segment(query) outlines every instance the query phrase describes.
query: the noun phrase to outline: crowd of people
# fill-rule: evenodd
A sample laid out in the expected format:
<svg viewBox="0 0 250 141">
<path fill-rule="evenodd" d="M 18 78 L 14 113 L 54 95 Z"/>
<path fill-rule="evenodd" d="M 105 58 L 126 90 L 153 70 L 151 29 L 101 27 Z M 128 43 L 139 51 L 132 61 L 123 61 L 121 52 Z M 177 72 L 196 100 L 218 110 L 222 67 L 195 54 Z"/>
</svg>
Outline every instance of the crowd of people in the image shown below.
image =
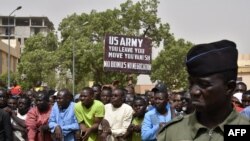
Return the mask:
<svg viewBox="0 0 250 141">
<path fill-rule="evenodd" d="M 207 140 L 223 140 L 223 125 L 230 124 L 250 124 L 250 90 L 247 90 L 247 86 L 243 81 L 237 82 L 237 58 L 238 52 L 234 43 L 227 40 L 216 42 L 196 45 L 188 52 L 186 62 L 190 87 L 188 91 L 172 91 L 168 89 L 166 84 L 160 82 L 152 89 L 142 94 L 135 93 L 134 84 L 129 84 L 124 87 L 120 87 L 116 85 L 105 85 L 95 84 L 91 87 L 84 87 L 78 94 L 74 95 L 67 89 L 61 89 L 57 91 L 47 90 L 42 87 L 39 82 L 33 90 L 25 91 L 14 82 L 13 88 L 8 91 L 4 88 L 0 88 L 0 141 L 157 141 L 196 140 L 200 141 Z"/>
</svg>

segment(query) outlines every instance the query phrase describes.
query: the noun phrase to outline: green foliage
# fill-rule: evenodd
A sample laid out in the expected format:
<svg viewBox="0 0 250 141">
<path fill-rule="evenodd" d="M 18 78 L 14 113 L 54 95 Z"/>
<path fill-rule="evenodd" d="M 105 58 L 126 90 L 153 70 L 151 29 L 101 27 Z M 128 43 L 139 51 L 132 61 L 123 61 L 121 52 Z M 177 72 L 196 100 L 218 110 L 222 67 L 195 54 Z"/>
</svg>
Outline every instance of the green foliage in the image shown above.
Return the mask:
<svg viewBox="0 0 250 141">
<path fill-rule="evenodd" d="M 110 83 L 114 80 L 119 80 L 123 84 L 125 84 L 127 80 L 127 74 L 116 72 L 103 72 L 103 44 L 104 38 L 106 34 L 118 34 L 138 36 L 142 36 L 147 37 L 152 39 L 154 47 L 158 47 L 163 38 L 168 38 L 173 36 L 169 32 L 169 26 L 166 24 L 162 24 L 157 16 L 157 10 L 158 0 L 143 0 L 138 2 L 134 4 L 131 0 L 127 0 L 125 3 L 121 4 L 119 9 L 116 8 L 112 10 L 110 9 L 102 12 L 98 12 L 93 9 L 89 14 L 83 13 L 80 15 L 75 14 L 71 15 L 64 19 L 60 24 L 59 29 L 61 32 L 62 38 L 62 42 L 59 48 L 58 54 L 60 59 L 60 70 L 66 70 L 70 69 L 72 73 L 72 65 L 73 47 L 75 50 L 75 62 L 76 84 L 87 84 L 87 82 L 82 83 L 81 81 L 87 80 L 83 78 L 89 78 L 88 80 L 92 80 L 103 84 Z"/>
<path fill-rule="evenodd" d="M 0 87 L 4 87 L 7 88 L 8 80 L 8 74 L 6 73 L 0 75 L 0 79 L 1 83 L 0 81 Z M 10 83 L 12 83 L 15 79 L 18 83 L 19 82 L 21 81 L 17 78 L 19 78 L 17 73 L 15 73 L 11 71 L 10 74 Z"/>
<path fill-rule="evenodd" d="M 25 86 L 30 86 L 38 80 L 49 82 L 49 86 L 56 86 L 60 88 L 66 87 L 72 90 L 73 56 L 75 60 L 75 77 L 76 91 L 79 91 L 83 87 L 88 85 L 88 81 L 95 81 L 95 83 L 110 84 L 115 80 L 119 80 L 122 85 L 126 84 L 128 81 L 127 77 L 132 74 L 128 74 L 117 72 L 103 72 L 104 39 L 106 34 L 117 34 L 139 36 L 150 38 L 152 41 L 152 47 L 158 47 L 163 42 L 164 50 L 160 52 L 159 56 L 153 61 L 151 78 L 153 81 L 160 80 L 167 83 L 172 88 L 186 88 L 186 73 L 183 62 L 187 50 L 191 47 L 191 43 L 180 40 L 176 41 L 174 37 L 170 32 L 170 26 L 166 23 L 162 23 L 160 19 L 157 15 L 158 1 L 156 0 L 142 0 L 135 3 L 131 0 L 127 0 L 126 2 L 121 4 L 119 8 L 110 9 L 100 12 L 93 10 L 89 13 L 82 13 L 81 15 L 73 14 L 63 19 L 59 26 L 59 30 L 61 34 L 61 39 L 60 44 L 57 40 L 57 37 L 52 33 L 50 33 L 46 36 L 39 34 L 30 38 L 26 41 L 25 48 L 21 58 L 21 62 L 19 65 L 19 75 L 26 74 L 26 82 Z M 136 78 L 137 74 L 133 74 L 132 76 Z M 59 78 L 54 77 L 58 74 Z"/>
<path fill-rule="evenodd" d="M 186 89 L 187 87 L 187 75 L 184 62 L 187 51 L 191 48 L 192 44 L 190 42 L 186 42 L 182 39 L 179 40 L 170 42 L 167 44 L 165 44 L 164 48 L 159 54 L 157 58 L 153 61 L 152 65 L 152 69 L 151 80 L 155 81 L 159 80 L 167 84 L 169 88 L 173 90 L 180 89 Z"/>
<path fill-rule="evenodd" d="M 30 38 L 27 39 L 25 43 L 25 47 L 21 57 L 21 61 L 18 66 L 18 70 L 20 75 L 21 75 L 25 74 L 26 76 L 25 82 L 22 83 L 27 87 L 27 88 L 32 86 L 35 82 L 39 80 L 48 82 L 51 86 L 55 86 L 55 82 L 53 81 L 55 78 L 55 70 L 58 65 L 57 60 L 58 60 L 56 54 L 55 56 L 55 52 L 57 49 L 57 37 L 52 33 L 50 33 L 46 36 L 39 34 L 35 35 Z"/>
</svg>

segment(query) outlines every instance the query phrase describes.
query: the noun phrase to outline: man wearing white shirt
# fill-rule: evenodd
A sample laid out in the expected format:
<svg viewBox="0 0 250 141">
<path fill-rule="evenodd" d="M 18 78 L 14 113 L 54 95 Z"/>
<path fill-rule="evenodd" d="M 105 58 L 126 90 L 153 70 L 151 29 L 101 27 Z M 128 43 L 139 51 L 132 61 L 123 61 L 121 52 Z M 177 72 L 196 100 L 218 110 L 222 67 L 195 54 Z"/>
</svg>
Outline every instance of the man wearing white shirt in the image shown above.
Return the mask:
<svg viewBox="0 0 250 141">
<path fill-rule="evenodd" d="M 132 107 L 127 104 L 124 103 L 125 94 L 123 90 L 121 89 L 114 89 L 112 95 L 111 99 L 111 103 L 105 105 L 105 112 L 104 119 L 101 126 L 102 126 L 102 130 L 101 139 L 105 140 L 106 139 L 108 141 L 123 140 L 123 136 L 126 132 L 132 120 L 133 111 Z"/>
</svg>

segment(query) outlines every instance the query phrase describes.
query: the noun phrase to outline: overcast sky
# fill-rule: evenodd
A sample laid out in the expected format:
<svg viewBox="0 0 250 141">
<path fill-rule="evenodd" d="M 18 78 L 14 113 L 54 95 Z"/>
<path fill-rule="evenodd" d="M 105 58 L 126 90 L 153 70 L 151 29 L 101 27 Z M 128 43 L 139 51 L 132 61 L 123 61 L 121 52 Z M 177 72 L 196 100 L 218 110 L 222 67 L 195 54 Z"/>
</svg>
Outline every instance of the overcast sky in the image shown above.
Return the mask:
<svg viewBox="0 0 250 141">
<path fill-rule="evenodd" d="M 182 38 L 196 44 L 215 41 L 223 39 L 227 39 L 235 41 L 241 54 L 250 53 L 250 15 L 249 17 L 250 9 L 250 0 L 160 0 L 159 9 L 158 14 L 162 21 L 170 24 L 171 31 L 175 36 L 177 38 Z M 119 8 L 120 3 L 127 1 L 125 0 L 0 0 L 1 4 L 0 9 L 0 15 L 9 15 L 17 6 L 22 6 L 21 10 L 15 12 L 14 15 L 19 16 L 46 16 L 53 22 L 56 29 L 58 28 L 58 24 L 62 21 L 62 19 L 74 13 L 80 14 L 84 12 L 88 13 L 93 9 L 99 11 L 103 11 L 107 9 Z M 138 84 L 150 84 L 149 77 L 141 75 L 138 79 Z"/>
<path fill-rule="evenodd" d="M 250 45 L 250 7 L 249 9 L 250 1 L 248 0 L 160 0 L 159 9 L 159 17 L 165 22 L 169 23 L 171 31 L 178 38 L 183 38 L 194 43 L 202 43 L 225 39 L 229 39 L 235 41 L 238 47 L 240 53 L 250 53 L 250 49 L 248 49 Z M 74 13 L 81 14 L 79 13 L 85 12 L 89 13 L 92 9 L 96 9 L 98 11 L 103 11 L 107 9 L 112 9 L 116 7 L 119 7 L 120 3 L 127 1 L 125 0 L 0 0 L 1 4 L 0 15 L 9 15 L 17 6 L 22 6 L 21 10 L 15 12 L 14 15 L 19 16 L 47 16 L 54 24 L 56 29 L 57 28 L 62 19 Z"/>
</svg>

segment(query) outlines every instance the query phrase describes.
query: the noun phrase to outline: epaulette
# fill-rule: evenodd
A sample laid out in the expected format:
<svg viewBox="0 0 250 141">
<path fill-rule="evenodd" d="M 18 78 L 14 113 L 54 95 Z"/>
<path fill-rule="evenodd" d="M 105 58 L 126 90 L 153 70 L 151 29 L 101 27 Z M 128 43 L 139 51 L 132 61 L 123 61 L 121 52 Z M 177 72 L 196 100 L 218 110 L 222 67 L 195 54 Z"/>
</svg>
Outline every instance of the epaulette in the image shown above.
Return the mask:
<svg viewBox="0 0 250 141">
<path fill-rule="evenodd" d="M 182 120 L 184 116 L 182 115 L 178 115 L 180 116 L 177 116 L 170 121 L 166 123 L 163 127 L 161 127 L 158 133 L 162 133 L 160 132 L 164 131 L 164 129 L 173 124 L 178 122 Z"/>
</svg>

